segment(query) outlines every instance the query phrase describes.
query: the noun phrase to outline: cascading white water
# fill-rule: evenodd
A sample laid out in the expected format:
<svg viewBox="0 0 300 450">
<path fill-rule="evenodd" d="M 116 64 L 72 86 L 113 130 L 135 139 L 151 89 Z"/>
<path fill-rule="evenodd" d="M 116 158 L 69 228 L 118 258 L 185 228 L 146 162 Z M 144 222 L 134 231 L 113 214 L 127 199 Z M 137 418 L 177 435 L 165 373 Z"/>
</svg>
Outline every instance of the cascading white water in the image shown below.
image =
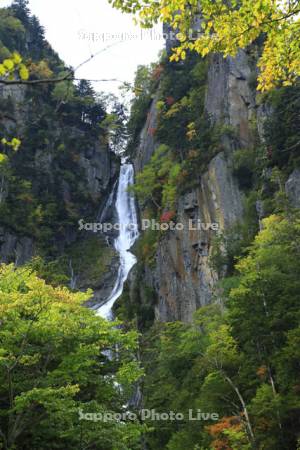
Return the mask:
<svg viewBox="0 0 300 450">
<path fill-rule="evenodd" d="M 114 287 L 110 295 L 105 303 L 97 309 L 97 314 L 105 318 L 110 319 L 112 315 L 112 308 L 116 300 L 119 298 L 123 291 L 123 287 L 130 271 L 136 262 L 136 257 L 129 251 L 135 242 L 139 235 L 138 230 L 137 216 L 134 197 L 132 193 L 128 191 L 128 187 L 134 184 L 134 170 L 132 164 L 124 163 L 121 167 L 116 202 L 116 207 L 120 229 L 119 234 L 114 243 L 115 248 L 119 254 L 120 258 L 120 264 L 117 279 Z"/>
</svg>

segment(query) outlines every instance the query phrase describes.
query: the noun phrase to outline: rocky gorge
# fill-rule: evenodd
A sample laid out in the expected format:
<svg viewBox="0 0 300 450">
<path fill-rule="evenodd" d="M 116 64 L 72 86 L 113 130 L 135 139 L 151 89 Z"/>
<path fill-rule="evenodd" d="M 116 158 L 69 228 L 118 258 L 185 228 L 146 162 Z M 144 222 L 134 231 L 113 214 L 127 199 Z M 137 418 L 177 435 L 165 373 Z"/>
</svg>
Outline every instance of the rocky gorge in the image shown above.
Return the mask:
<svg viewBox="0 0 300 450">
<path fill-rule="evenodd" d="M 28 8 L 28 0 L 15 0 L 11 7 L 0 9 L 0 90 L 0 306 L 0 323 L 0 448 L 7 450 L 87 449 L 106 450 L 300 450 L 299 397 L 299 361 L 300 123 L 300 80 L 263 92 L 259 88 L 259 61 L 265 40 L 262 35 L 232 57 L 210 52 L 204 56 L 188 50 L 181 59 L 170 57 L 181 46 L 165 24 L 166 45 L 155 63 L 137 67 L 134 83 L 122 87 L 130 96 L 130 110 L 115 97 L 97 92 L 89 81 L 75 78 L 75 71 L 65 64 L 46 41 L 44 30 Z M 193 20 L 193 32 L 200 32 L 201 19 Z M 126 1 L 113 3 L 120 9 Z"/>
</svg>

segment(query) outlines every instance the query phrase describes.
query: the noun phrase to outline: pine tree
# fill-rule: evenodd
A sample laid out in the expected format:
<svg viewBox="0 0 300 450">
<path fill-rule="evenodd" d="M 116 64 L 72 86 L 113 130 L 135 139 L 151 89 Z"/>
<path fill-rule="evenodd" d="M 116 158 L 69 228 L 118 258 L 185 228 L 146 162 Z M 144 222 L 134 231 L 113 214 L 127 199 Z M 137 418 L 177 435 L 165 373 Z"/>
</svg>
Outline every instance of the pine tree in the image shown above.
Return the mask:
<svg viewBox="0 0 300 450">
<path fill-rule="evenodd" d="M 31 54 L 33 58 L 37 60 L 42 59 L 45 55 L 44 56 L 45 40 L 45 32 L 38 19 L 36 16 L 30 16 L 29 19 L 30 46 L 31 50 Z"/>
<path fill-rule="evenodd" d="M 86 80 L 80 80 L 77 89 L 77 93 L 79 97 L 90 97 L 94 98 L 95 94 L 95 92 L 90 82 Z"/>
<path fill-rule="evenodd" d="M 12 4 L 11 8 L 17 18 L 21 20 L 24 25 L 25 25 L 29 24 L 30 12 L 29 5 L 28 7 L 29 1 L 30 0 L 14 0 L 13 4 Z"/>
</svg>

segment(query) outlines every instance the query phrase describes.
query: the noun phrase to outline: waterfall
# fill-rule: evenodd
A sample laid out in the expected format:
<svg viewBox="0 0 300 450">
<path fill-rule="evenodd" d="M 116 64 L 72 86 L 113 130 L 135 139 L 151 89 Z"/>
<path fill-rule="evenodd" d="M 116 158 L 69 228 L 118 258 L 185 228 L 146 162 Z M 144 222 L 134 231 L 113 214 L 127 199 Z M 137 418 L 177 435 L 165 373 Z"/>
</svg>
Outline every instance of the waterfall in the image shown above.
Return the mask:
<svg viewBox="0 0 300 450">
<path fill-rule="evenodd" d="M 116 206 L 119 228 L 119 234 L 114 242 L 114 246 L 117 252 L 119 253 L 120 261 L 116 283 L 110 295 L 104 304 L 97 309 L 97 314 L 108 319 L 110 319 L 112 315 L 112 308 L 116 300 L 119 298 L 123 291 L 123 287 L 130 271 L 136 262 L 136 257 L 129 251 L 135 242 L 139 235 L 138 230 L 137 215 L 133 193 L 128 192 L 128 187 L 134 184 L 134 170 L 132 164 L 125 163 L 121 165 L 116 201 Z"/>
</svg>

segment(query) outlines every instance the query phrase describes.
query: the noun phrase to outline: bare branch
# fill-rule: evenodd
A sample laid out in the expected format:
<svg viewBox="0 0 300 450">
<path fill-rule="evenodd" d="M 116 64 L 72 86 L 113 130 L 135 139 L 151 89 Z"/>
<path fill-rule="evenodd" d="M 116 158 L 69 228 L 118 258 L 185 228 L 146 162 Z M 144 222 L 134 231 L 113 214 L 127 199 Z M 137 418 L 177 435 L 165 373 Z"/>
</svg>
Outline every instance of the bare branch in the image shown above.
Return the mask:
<svg viewBox="0 0 300 450">
<path fill-rule="evenodd" d="M 106 51 L 112 47 L 123 42 L 124 41 L 118 41 L 103 48 L 94 54 L 93 54 L 87 59 L 81 63 L 73 69 L 69 70 L 66 74 L 60 77 L 46 79 L 28 80 L 16 80 L 0 79 L 0 84 L 7 85 L 29 85 L 33 86 L 52 83 L 57 83 L 65 81 L 82 80 L 96 82 L 110 82 L 121 81 L 116 79 L 109 79 L 89 80 L 82 78 L 74 78 L 74 73 L 80 68 L 89 62 L 100 54 Z"/>
</svg>

